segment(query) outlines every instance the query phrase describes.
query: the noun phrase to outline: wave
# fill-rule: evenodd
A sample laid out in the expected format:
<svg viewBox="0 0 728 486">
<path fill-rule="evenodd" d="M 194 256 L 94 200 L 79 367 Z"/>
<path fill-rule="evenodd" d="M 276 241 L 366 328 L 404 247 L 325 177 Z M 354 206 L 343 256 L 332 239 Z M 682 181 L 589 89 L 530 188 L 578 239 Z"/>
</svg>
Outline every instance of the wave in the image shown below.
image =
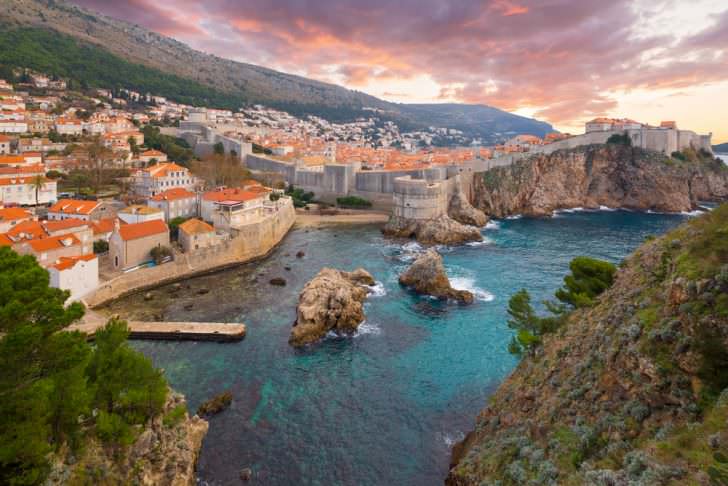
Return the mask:
<svg viewBox="0 0 728 486">
<path fill-rule="evenodd" d="M 617 209 L 608 207 L 609 206 L 600 205 L 599 208 L 600 211 L 606 211 L 610 212 L 617 211 Z"/>
<path fill-rule="evenodd" d="M 452 448 L 455 444 L 461 441 L 465 438 L 465 433 L 458 431 L 457 432 L 443 433 L 441 435 L 442 440 L 448 448 Z"/>
<path fill-rule="evenodd" d="M 523 216 L 521 214 L 517 214 L 517 215 L 508 216 L 504 219 L 510 220 L 514 220 L 521 219 Z"/>
<path fill-rule="evenodd" d="M 449 279 L 452 287 L 458 290 L 466 290 L 470 292 L 474 295 L 475 299 L 484 302 L 489 302 L 494 300 L 494 295 L 486 290 L 477 287 L 473 278 L 467 277 L 454 277 Z"/>
<path fill-rule="evenodd" d="M 364 335 L 379 335 L 382 331 L 380 327 L 375 324 L 370 323 L 365 320 L 359 326 L 353 336 L 358 337 Z"/>
<path fill-rule="evenodd" d="M 485 229 L 490 230 L 496 230 L 500 229 L 500 223 L 497 221 L 491 220 L 486 224 Z"/>
<path fill-rule="evenodd" d="M 705 213 L 705 210 L 701 209 L 697 209 L 692 211 L 672 212 L 668 212 L 649 210 L 646 211 L 647 214 L 666 215 L 680 215 L 693 217 L 698 216 Z"/>
<path fill-rule="evenodd" d="M 381 297 L 387 295 L 386 289 L 384 285 L 381 281 L 375 281 L 375 284 L 373 286 L 369 286 L 366 288 L 370 291 L 370 296 L 375 297 Z"/>
<path fill-rule="evenodd" d="M 419 252 L 423 250 L 423 248 L 418 242 L 414 241 L 403 244 L 401 247 L 402 251 L 409 252 Z"/>
<path fill-rule="evenodd" d="M 483 241 L 478 241 L 468 242 L 464 244 L 467 246 L 474 247 L 478 247 L 492 244 L 495 243 L 491 239 L 487 237 L 483 237 Z"/>
<path fill-rule="evenodd" d="M 573 207 L 575 208 L 571 208 L 555 210 L 554 213 L 574 213 L 587 211 L 582 207 Z"/>
</svg>

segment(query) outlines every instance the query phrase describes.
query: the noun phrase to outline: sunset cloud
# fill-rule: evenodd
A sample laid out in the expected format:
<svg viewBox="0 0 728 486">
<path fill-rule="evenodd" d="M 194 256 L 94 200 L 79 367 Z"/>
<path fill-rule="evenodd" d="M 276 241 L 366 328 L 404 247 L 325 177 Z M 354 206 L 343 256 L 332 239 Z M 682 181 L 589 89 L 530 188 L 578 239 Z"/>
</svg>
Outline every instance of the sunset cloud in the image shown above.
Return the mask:
<svg viewBox="0 0 728 486">
<path fill-rule="evenodd" d="M 402 93 L 402 85 L 371 94 L 404 93 L 403 99 L 422 99 L 416 80 L 428 76 L 439 88 L 439 99 L 472 103 L 484 103 L 508 110 L 526 110 L 557 125 L 575 125 L 586 117 L 607 113 L 619 108 L 618 93 L 636 90 L 674 90 L 689 93 L 692 88 L 728 81 L 728 8 L 718 0 L 694 0 L 689 9 L 674 0 L 651 1 L 633 0 L 471 0 L 445 2 L 438 0 L 367 1 L 349 0 L 271 0 L 264 3 L 252 0 L 224 0 L 161 2 L 150 0 L 114 1 L 80 0 L 81 5 L 172 36 L 199 49 L 237 60 L 259 64 L 369 91 L 390 81 L 412 80 L 411 92 Z M 437 92 L 427 94 L 437 102 Z"/>
</svg>

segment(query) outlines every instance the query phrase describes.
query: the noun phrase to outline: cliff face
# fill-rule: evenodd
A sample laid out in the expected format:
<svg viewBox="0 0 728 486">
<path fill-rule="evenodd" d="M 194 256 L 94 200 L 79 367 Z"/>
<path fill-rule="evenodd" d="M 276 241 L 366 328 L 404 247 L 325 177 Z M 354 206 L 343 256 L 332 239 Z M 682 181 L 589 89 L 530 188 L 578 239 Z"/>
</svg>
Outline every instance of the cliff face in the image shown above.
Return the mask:
<svg viewBox="0 0 728 486">
<path fill-rule="evenodd" d="M 208 422 L 196 416 L 191 417 L 185 412 L 179 413 L 186 404 L 183 396 L 170 390 L 163 412 L 149 421 L 136 437 L 132 445 L 121 448 L 110 446 L 104 446 L 94 439 L 86 444 L 80 457 L 54 463 L 46 485 L 81 484 L 98 484 L 102 485 L 133 484 L 148 486 L 191 486 L 196 484 L 195 468 L 202 442 L 208 430 Z"/>
<path fill-rule="evenodd" d="M 453 466 L 446 482 L 450 485 L 606 485 L 727 484 L 728 469 L 728 315 L 728 203 L 708 214 L 695 219 L 664 237 L 646 243 L 620 266 L 614 285 L 601 296 L 594 307 L 574 311 L 558 332 L 546 336 L 542 348 L 533 356 L 525 357 L 507 380 L 497 390 L 477 419 L 475 430 L 453 449 Z"/>
<path fill-rule="evenodd" d="M 554 210 L 578 207 L 591 208 L 607 207 L 670 212 L 688 211 L 695 208 L 698 201 L 728 199 L 728 167 L 712 159 L 695 162 L 683 162 L 658 153 L 620 145 L 594 145 L 555 152 L 549 155 L 537 155 L 509 166 L 494 168 L 474 178 L 474 205 L 490 216 L 501 217 L 517 214 L 532 216 L 550 215 Z"/>
</svg>

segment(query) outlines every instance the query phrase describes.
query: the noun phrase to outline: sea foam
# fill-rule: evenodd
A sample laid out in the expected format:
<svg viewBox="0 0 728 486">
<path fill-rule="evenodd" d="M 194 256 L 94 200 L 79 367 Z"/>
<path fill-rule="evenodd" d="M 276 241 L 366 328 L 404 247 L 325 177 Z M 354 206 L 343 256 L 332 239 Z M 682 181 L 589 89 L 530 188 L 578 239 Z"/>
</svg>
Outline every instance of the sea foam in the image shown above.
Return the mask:
<svg viewBox="0 0 728 486">
<path fill-rule="evenodd" d="M 486 290 L 477 287 L 473 278 L 469 277 L 454 277 L 450 279 L 451 286 L 455 289 L 460 290 L 466 290 L 472 293 L 477 301 L 489 302 L 494 300 L 494 295 Z"/>
</svg>

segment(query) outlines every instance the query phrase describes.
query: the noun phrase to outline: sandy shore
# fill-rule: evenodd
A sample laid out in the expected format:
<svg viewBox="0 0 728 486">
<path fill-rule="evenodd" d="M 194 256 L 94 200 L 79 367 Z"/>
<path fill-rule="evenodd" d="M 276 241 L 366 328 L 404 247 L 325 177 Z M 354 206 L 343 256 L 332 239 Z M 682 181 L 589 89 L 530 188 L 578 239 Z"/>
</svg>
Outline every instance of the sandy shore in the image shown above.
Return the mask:
<svg viewBox="0 0 728 486">
<path fill-rule="evenodd" d="M 381 224 L 386 223 L 389 218 L 389 214 L 384 212 L 368 211 L 330 215 L 324 215 L 297 210 L 294 227 L 302 228 L 307 227 L 314 227 L 339 224 Z"/>
</svg>

